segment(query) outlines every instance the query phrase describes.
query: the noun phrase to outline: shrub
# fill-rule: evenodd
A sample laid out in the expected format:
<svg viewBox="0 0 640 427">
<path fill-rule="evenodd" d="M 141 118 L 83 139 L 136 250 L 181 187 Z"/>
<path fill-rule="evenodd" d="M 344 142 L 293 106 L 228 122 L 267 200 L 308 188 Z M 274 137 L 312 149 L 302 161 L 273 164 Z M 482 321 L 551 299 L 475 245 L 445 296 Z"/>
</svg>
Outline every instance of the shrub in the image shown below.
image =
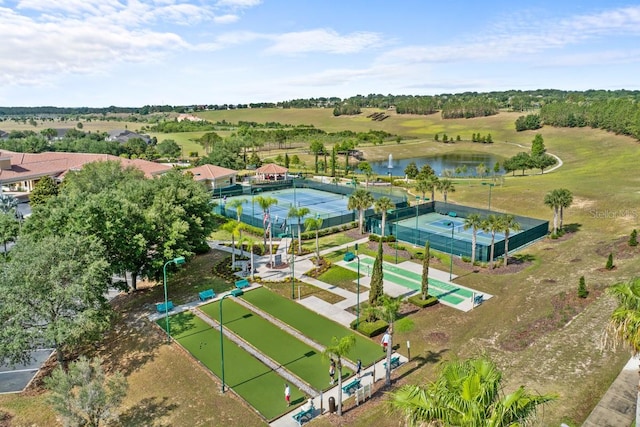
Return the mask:
<svg viewBox="0 0 640 427">
<path fill-rule="evenodd" d="M 467 256 L 462 256 L 462 261 L 466 263 L 470 263 L 471 261 L 471 257 Z"/>
<path fill-rule="evenodd" d="M 432 296 L 424 300 L 421 297 L 421 295 L 416 295 L 409 297 L 407 301 L 421 308 L 432 306 L 438 303 L 438 299 L 436 297 Z"/>
<path fill-rule="evenodd" d="M 578 297 L 583 298 L 587 298 L 587 297 L 589 293 L 586 287 L 584 276 L 581 276 L 579 280 L 578 293 Z"/>
<path fill-rule="evenodd" d="M 372 337 L 380 334 L 387 330 L 389 326 L 387 322 L 383 320 L 378 320 L 371 322 L 361 320 L 359 324 L 358 331 L 364 335 L 368 337 Z M 355 329 L 356 321 L 355 319 L 351 324 L 351 329 Z"/>
<path fill-rule="evenodd" d="M 382 242 L 395 242 L 396 240 L 395 236 L 391 235 L 387 235 L 389 236 L 385 236 L 382 238 Z M 369 236 L 369 240 L 373 242 L 380 242 L 381 238 L 380 236 L 374 234 L 370 234 Z"/>
<path fill-rule="evenodd" d="M 638 245 L 637 234 L 637 230 L 635 229 L 633 229 L 630 235 L 629 241 L 628 242 L 629 246 L 634 247 Z"/>
<path fill-rule="evenodd" d="M 614 254 L 610 253 L 607 260 L 605 268 L 608 270 L 612 270 L 614 268 L 613 259 L 613 255 Z"/>
</svg>

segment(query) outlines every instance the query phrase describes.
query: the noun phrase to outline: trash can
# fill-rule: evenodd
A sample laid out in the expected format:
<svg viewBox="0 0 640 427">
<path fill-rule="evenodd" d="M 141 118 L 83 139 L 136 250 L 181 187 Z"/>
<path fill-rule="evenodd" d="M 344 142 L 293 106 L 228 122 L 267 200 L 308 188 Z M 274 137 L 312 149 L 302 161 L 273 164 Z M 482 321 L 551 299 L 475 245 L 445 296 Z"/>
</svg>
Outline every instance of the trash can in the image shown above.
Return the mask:
<svg viewBox="0 0 640 427">
<path fill-rule="evenodd" d="M 336 412 L 336 406 L 335 399 L 334 397 L 330 397 L 328 400 L 329 409 L 329 413 L 331 413 L 331 414 Z"/>
</svg>

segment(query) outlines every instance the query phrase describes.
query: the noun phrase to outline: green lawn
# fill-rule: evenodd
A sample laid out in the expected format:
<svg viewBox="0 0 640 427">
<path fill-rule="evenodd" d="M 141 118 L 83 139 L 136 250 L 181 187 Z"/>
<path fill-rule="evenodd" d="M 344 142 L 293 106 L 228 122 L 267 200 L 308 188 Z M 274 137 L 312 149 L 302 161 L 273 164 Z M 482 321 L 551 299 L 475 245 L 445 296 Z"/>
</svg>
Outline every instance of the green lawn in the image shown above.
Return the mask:
<svg viewBox="0 0 640 427">
<path fill-rule="evenodd" d="M 358 273 L 354 271 L 335 265 L 334 265 L 329 269 L 316 278 L 321 281 L 341 288 L 353 292 L 357 292 L 357 285 L 356 280 L 358 277 Z M 361 292 L 367 291 L 368 287 L 364 287 L 361 283 Z M 360 276 L 360 277 L 364 277 L 362 270 Z"/>
<path fill-rule="evenodd" d="M 309 310 L 301 305 L 289 299 L 284 298 L 264 288 L 259 288 L 246 293 L 242 297 L 250 303 L 283 321 L 320 344 L 325 346 L 330 345 L 334 336 L 340 338 L 352 334 L 356 336 L 356 344 L 348 358 L 353 361 L 361 359 L 364 366 L 368 366 L 383 357 L 380 346 L 373 341 L 345 327 Z"/>
<path fill-rule="evenodd" d="M 230 388 L 248 402 L 260 413 L 269 420 L 276 418 L 288 410 L 284 398 L 285 380 L 272 370 L 228 339 L 224 338 L 225 382 Z M 222 374 L 220 343 L 220 334 L 195 315 L 188 312 L 183 312 L 170 317 L 170 325 L 173 338 L 195 357 L 220 378 Z M 292 404 L 297 405 L 305 402 L 305 394 L 290 383 Z M 163 327 L 165 319 L 159 319 L 158 325 Z M 209 393 L 212 391 L 200 390 L 201 393 Z"/>
<path fill-rule="evenodd" d="M 226 299 L 223 304 L 224 325 L 253 346 L 262 353 L 266 355 L 303 380 L 317 390 L 324 390 L 330 387 L 328 374 L 329 360 L 324 360 L 320 352 L 304 343 L 253 312 L 231 300 Z M 219 302 L 214 302 L 201 307 L 202 311 L 212 318 L 219 320 Z M 344 369 L 344 374 L 349 376 L 350 372 Z"/>
</svg>

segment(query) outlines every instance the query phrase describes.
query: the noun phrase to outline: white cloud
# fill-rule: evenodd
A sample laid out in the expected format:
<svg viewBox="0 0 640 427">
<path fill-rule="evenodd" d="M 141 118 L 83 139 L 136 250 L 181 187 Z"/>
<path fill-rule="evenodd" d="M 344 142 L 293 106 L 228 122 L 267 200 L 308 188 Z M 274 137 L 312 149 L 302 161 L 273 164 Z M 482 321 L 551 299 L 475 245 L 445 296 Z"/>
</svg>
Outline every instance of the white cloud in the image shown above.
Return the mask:
<svg viewBox="0 0 640 427">
<path fill-rule="evenodd" d="M 217 2 L 217 6 L 223 6 L 235 8 L 248 8 L 257 6 L 261 4 L 263 0 L 221 0 Z"/>
<path fill-rule="evenodd" d="M 354 53 L 373 46 L 379 45 L 383 38 L 378 34 L 370 32 L 357 32 L 345 35 L 341 35 L 332 30 L 324 29 L 318 29 L 302 32 L 294 32 L 268 37 L 275 43 L 265 50 L 269 53 L 289 55 L 312 52 L 321 52 L 337 54 L 341 54 Z"/>
<path fill-rule="evenodd" d="M 239 16 L 234 14 L 227 14 L 223 15 L 220 15 L 214 16 L 213 21 L 217 24 L 229 24 L 237 22 L 239 20 Z"/>
</svg>

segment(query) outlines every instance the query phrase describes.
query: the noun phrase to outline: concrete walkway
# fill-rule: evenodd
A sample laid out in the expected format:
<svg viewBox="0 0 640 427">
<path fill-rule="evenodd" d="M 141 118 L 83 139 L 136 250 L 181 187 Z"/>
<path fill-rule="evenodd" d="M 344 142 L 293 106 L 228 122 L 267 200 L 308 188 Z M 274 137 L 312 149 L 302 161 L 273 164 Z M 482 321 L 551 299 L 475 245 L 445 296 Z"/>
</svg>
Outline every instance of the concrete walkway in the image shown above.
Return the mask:
<svg viewBox="0 0 640 427">
<path fill-rule="evenodd" d="M 632 357 L 624 367 L 616 379 L 585 421 L 582 427 L 624 427 L 631 426 L 635 418 L 637 393 L 637 389 L 639 380 L 638 367 L 640 362 L 640 358 L 636 357 Z"/>
</svg>

